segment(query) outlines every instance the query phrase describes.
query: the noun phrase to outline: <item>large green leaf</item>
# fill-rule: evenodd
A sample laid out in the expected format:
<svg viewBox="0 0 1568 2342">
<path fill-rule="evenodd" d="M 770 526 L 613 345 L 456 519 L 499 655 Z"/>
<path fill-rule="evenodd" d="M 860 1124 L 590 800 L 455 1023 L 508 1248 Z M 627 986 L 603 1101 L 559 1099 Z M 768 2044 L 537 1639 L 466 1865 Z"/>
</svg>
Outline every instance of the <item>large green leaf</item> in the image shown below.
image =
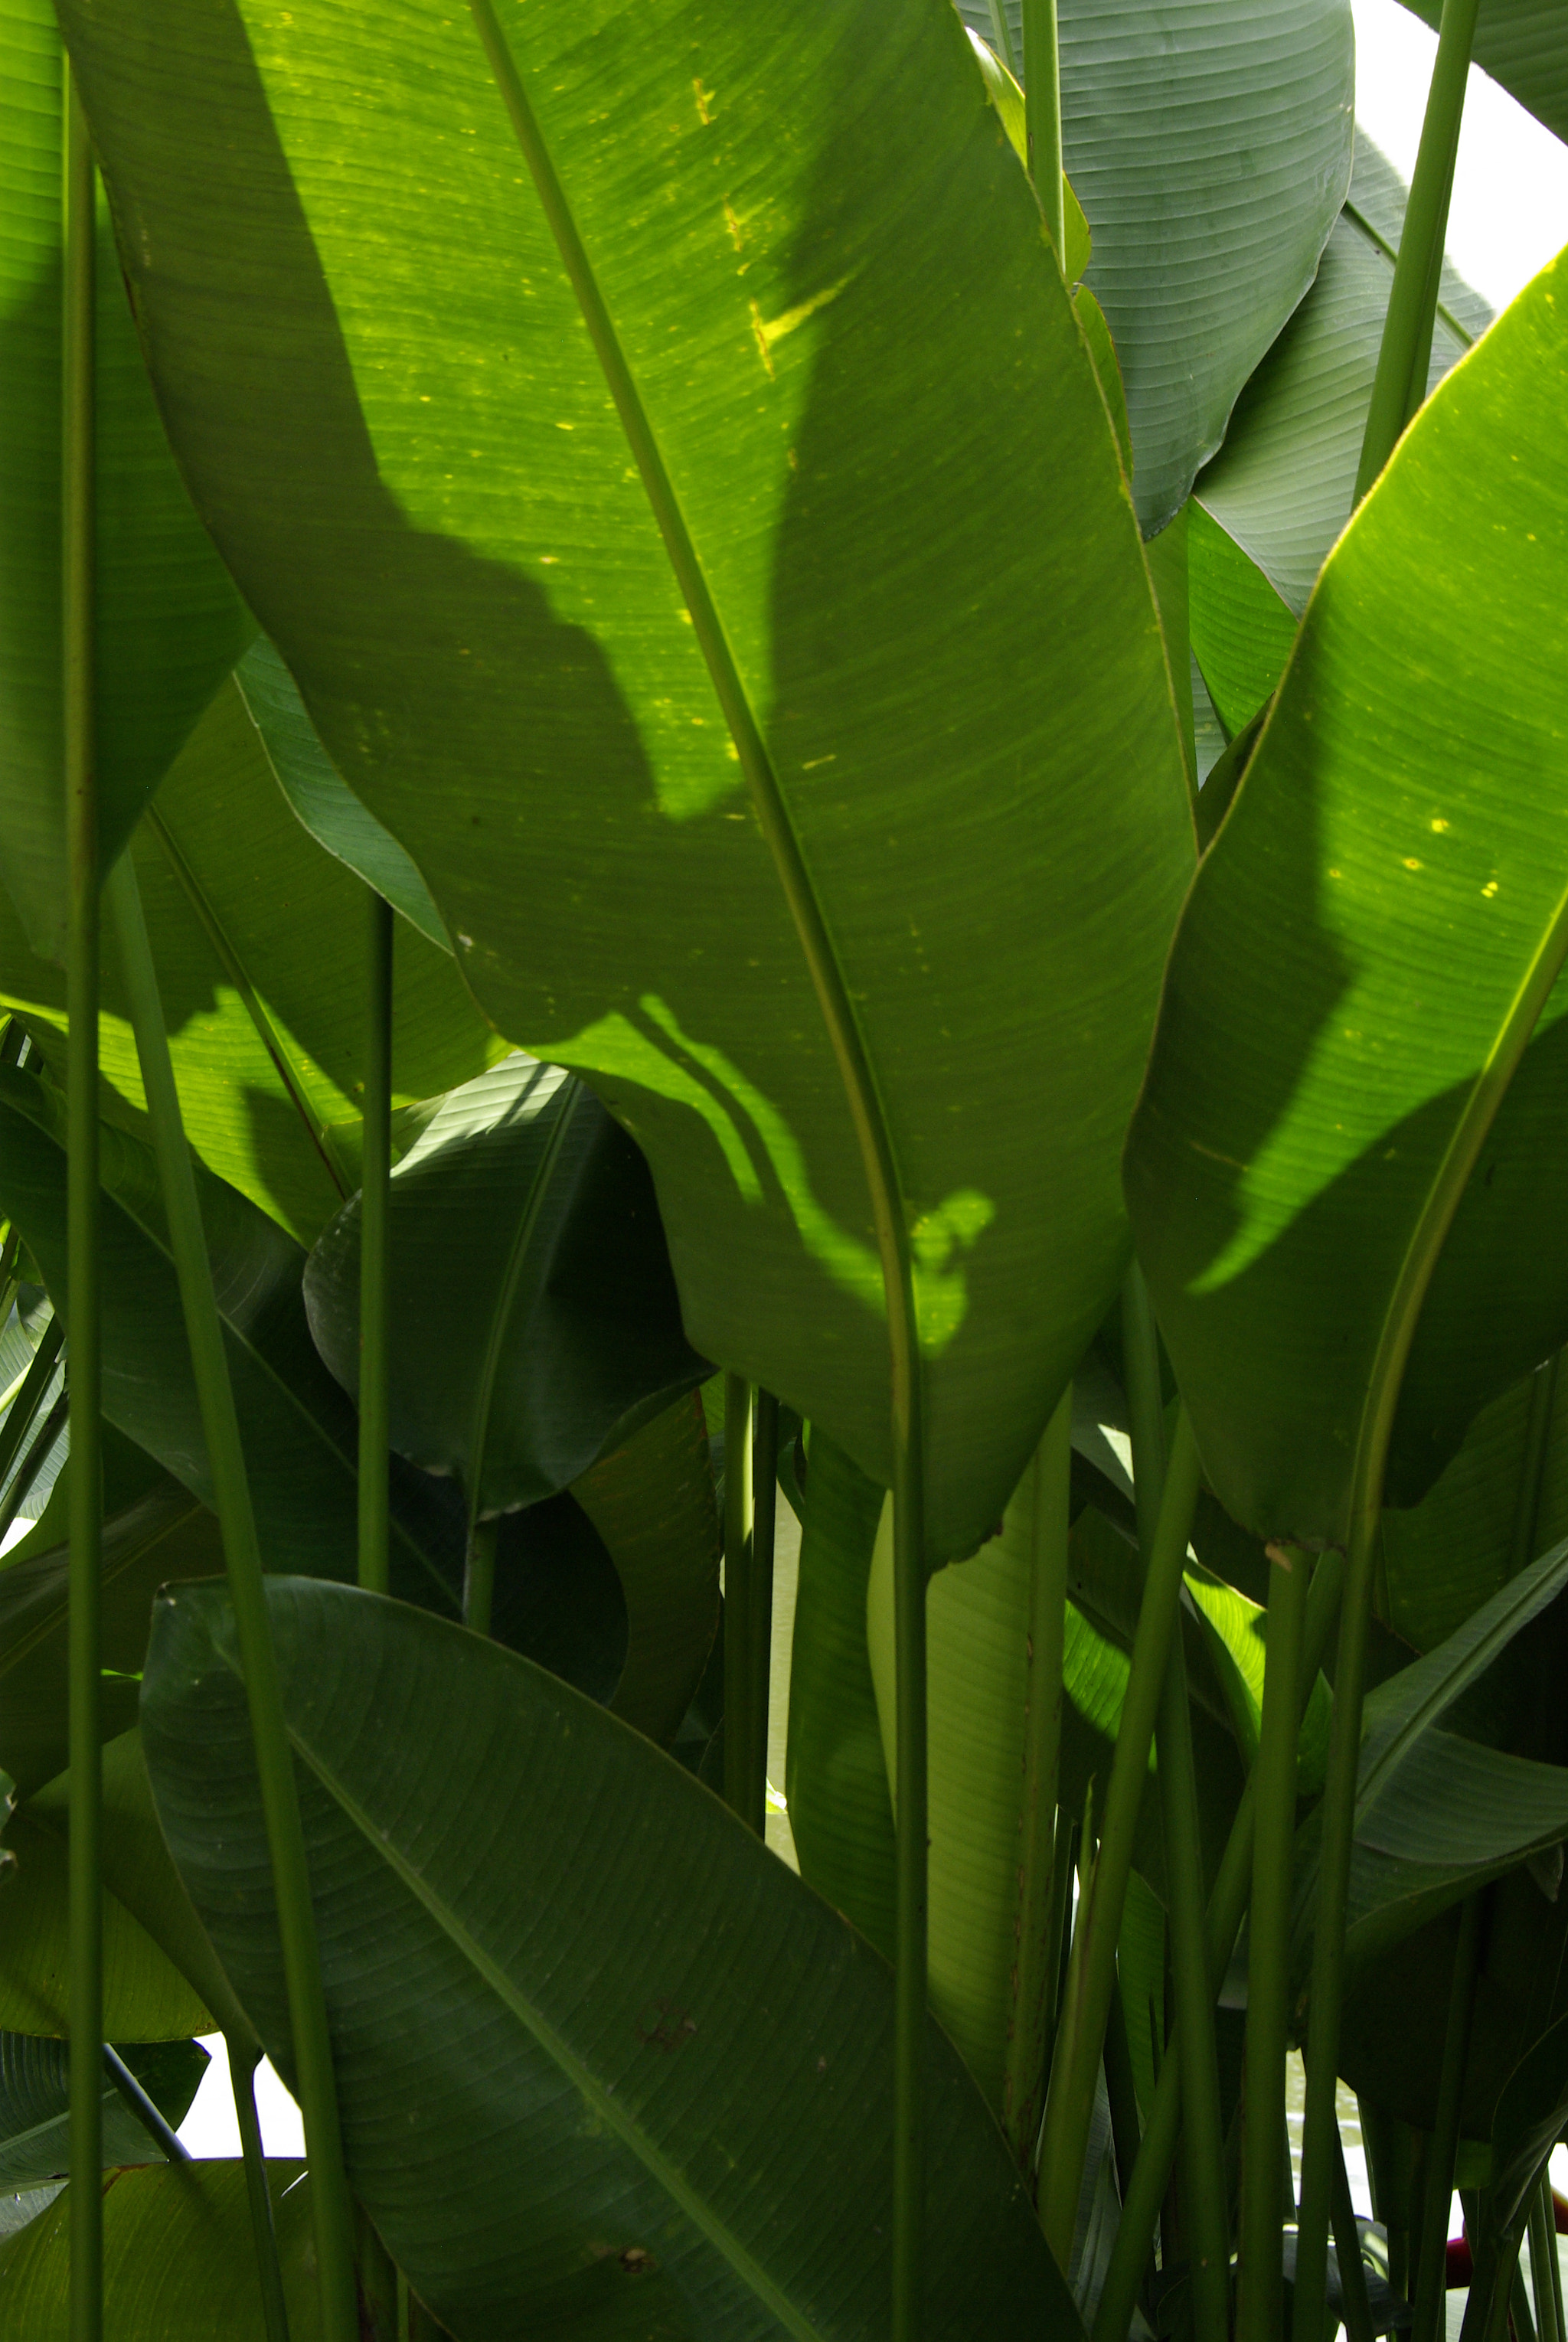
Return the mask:
<svg viewBox="0 0 1568 2342">
<path fill-rule="evenodd" d="M 357 1183 L 369 959 L 364 887 L 342 864 L 319 849 L 289 811 L 236 685 L 224 685 L 165 778 L 132 847 L 159 980 L 186 1132 L 199 1157 L 308 1245 Z M 403 927 L 396 942 L 393 1065 L 395 1105 L 424 1098 L 474 1076 L 501 1050 L 445 954 Z M 31 955 L 0 904 L 0 1002 L 15 1006 L 63 1075 L 65 992 L 60 972 Z M 115 952 L 105 948 L 100 1059 L 125 1127 L 141 1130 L 144 1091 Z"/>
<path fill-rule="evenodd" d="M 4 0 L 0 25 L 0 873 L 35 949 L 52 958 L 63 955 L 65 927 L 65 843 L 61 777 L 62 55 L 56 17 L 47 0 Z M 167 447 L 137 345 L 106 207 L 101 205 L 97 236 L 95 397 L 96 441 L 95 685 L 100 852 L 106 867 L 125 845 L 142 806 L 255 629 L 197 519 Z"/>
<path fill-rule="evenodd" d="M 786 1804 L 802 1876 L 890 1958 L 894 1951 L 895 1845 L 892 1807 L 866 1637 L 866 1596 L 884 1493 L 824 1432 L 814 1426 L 809 1438 L 792 1653 L 786 1757 Z"/>
<path fill-rule="evenodd" d="M 1503 2086 L 1493 2121 L 1490 2212 L 1503 2227 L 1513 2229 L 1519 2224 L 1528 2192 L 1538 2182 L 1546 2161 L 1568 2121 L 1568 2017 L 1563 2017 L 1537 2041 Z"/>
<path fill-rule="evenodd" d="M 1474 60 L 1560 137 L 1568 138 L 1568 27 L 1553 0 L 1481 0 L 1472 53 Z M 1405 0 L 1405 4 L 1435 29 L 1441 21 L 1441 0 Z"/>
<path fill-rule="evenodd" d="M 652 1182 L 638 1149 L 580 1080 L 518 1055 L 452 1093 L 391 1176 L 389 1402 L 391 1445 L 425 1470 L 456 1477 L 474 1519 L 537 1503 L 559 1492 L 712 1370 L 686 1342 Z M 305 1271 L 305 1299 L 315 1343 L 339 1382 L 355 1396 L 359 1379 L 360 1198 L 352 1198 L 318 1240 Z"/>
<path fill-rule="evenodd" d="M 1348 0 L 1219 0 L 1174 13 L 1147 0 L 1058 0 L 1064 159 L 1091 227 L 1094 245 L 1087 279 L 1104 312 L 1123 369 L 1134 448 L 1134 493 L 1145 534 L 1160 530 L 1182 505 L 1197 470 L 1220 444 L 1236 395 L 1307 290 L 1351 175 L 1354 44 Z M 982 36 L 990 36 L 990 0 L 959 0 L 960 15 Z M 1007 0 L 1007 14 L 1021 62 L 1022 0 Z"/>
<path fill-rule="evenodd" d="M 243 2168 L 239 2162 L 209 2161 L 125 2172 L 106 2191 L 104 2203 L 105 2330 L 116 2342 L 267 2342 Z M 34 2342 L 67 2342 L 70 2263 L 68 2190 L 19 2235 L 0 2245 L 0 2313 L 8 2332 Z M 279 2159 L 266 2165 L 292 2342 L 318 2342 L 320 2325 L 311 2227 L 310 2192 L 301 2164 Z"/>
<path fill-rule="evenodd" d="M 500 5 L 500 32 L 592 281 L 686 582 L 679 588 L 592 340 L 471 19 L 401 1 L 377 14 L 141 3 L 112 14 L 72 9 L 68 25 L 170 425 L 227 559 L 295 678 L 336 768 L 419 865 L 484 1010 L 521 1046 L 585 1075 L 649 1156 L 693 1342 L 825 1426 L 874 1477 L 891 1474 L 883 1288 L 860 1145 L 806 962 L 744 780 L 777 798 L 865 1044 L 919 1264 L 934 1558 L 970 1549 L 995 1519 L 1121 1270 L 1125 1246 L 1114 1168 L 1193 846 L 1160 636 L 1104 403 L 1040 219 L 958 20 L 940 0 L 844 4 Z"/>
<path fill-rule="evenodd" d="M 625 1666 L 612 1703 L 614 1713 L 664 1746 L 674 1737 L 704 1674 L 720 1618 L 719 1528 L 713 1466 L 701 1401 L 694 1393 L 668 1408 L 575 1483 L 571 1493 L 602 1538 L 620 1578 L 628 1612 Z"/>
<path fill-rule="evenodd" d="M 1561 1342 L 1568 1327 L 1562 1274 L 1565 991 L 1552 991 L 1567 945 L 1568 481 L 1558 415 L 1568 333 L 1557 263 L 1541 275 L 1430 400 L 1325 567 L 1272 714 L 1224 826 L 1202 864 L 1174 945 L 1148 1078 L 1129 1140 L 1125 1176 L 1141 1251 L 1212 1484 L 1230 1511 L 1259 1534 L 1343 1542 L 1349 1529 L 1353 1473 L 1374 1473 L 1405 1342 L 1412 1341 L 1388 1471 L 1389 1496 L 1404 1503 L 1431 1484 L 1478 1408 Z"/>
<path fill-rule="evenodd" d="M 388 900 L 419 933 L 449 955 L 454 949 L 443 921 L 410 857 L 345 785 L 328 758 L 291 677 L 274 646 L 264 638 L 254 644 L 240 663 L 235 676 L 245 705 L 258 728 L 277 781 L 293 810 L 315 840 Z"/>
<path fill-rule="evenodd" d="M 23 2190 L 67 2171 L 68 2162 L 69 2046 L 37 2037 L 0 2033 L 0 2190 Z M 127 2047 L 123 2058 L 172 2127 L 177 2128 L 188 2110 L 208 2061 L 207 2052 L 195 2040 Z M 105 2168 L 163 2162 L 165 2156 L 106 2076 L 103 2096 L 103 2159 Z M 4 2279 L 0 2277 L 0 2305 L 5 2302 Z"/>
<path fill-rule="evenodd" d="M 463 2342 L 550 2328 L 598 2337 L 874 2337 L 887 2330 L 893 1981 L 884 1963 L 706 1791 L 636 1735 L 495 1645 L 382 1598 L 309 1581 L 270 1581 L 268 1601 L 311 1859 L 349 2177 L 398 2263 Z M 230 1614 L 218 1589 L 181 1590 L 160 1605 L 144 1700 L 144 1734 L 165 1831 L 218 1949 L 276 2058 L 289 2033 L 264 1830 Z M 928 2228 L 924 2331 L 932 2337 L 1073 2336 L 1078 2323 L 1002 2138 L 935 2024 L 926 2034 Z"/>
</svg>

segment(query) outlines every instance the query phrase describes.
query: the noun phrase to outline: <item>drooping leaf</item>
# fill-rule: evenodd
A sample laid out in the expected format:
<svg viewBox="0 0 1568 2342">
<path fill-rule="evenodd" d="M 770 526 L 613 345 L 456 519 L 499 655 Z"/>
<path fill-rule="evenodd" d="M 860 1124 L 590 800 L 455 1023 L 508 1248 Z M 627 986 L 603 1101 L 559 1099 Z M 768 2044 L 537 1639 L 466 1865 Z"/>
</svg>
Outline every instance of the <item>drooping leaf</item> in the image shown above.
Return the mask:
<svg viewBox="0 0 1568 2342">
<path fill-rule="evenodd" d="M 127 2171 L 106 2191 L 104 2207 L 105 2331 L 119 2342 L 266 2342 L 243 2164 L 215 2160 Z M 0 2314 L 31 2342 L 69 2342 L 70 2200 L 67 2190 L 22 2233 L 0 2245 Z M 292 2342 L 320 2342 L 319 2299 L 313 2250 L 309 2184 L 301 2164 L 279 2158 L 266 2164 Z"/>
<path fill-rule="evenodd" d="M 1561 138 L 1568 138 L 1568 31 L 1558 10 L 1547 0 L 1482 0 L 1472 51 L 1474 60 Z M 1403 0 L 1435 30 L 1440 22 L 1441 0 Z"/>
<path fill-rule="evenodd" d="M 653 1186 L 639 1150 L 580 1080 L 518 1055 L 452 1093 L 391 1176 L 389 1396 L 392 1446 L 424 1469 L 455 1476 L 475 1519 L 542 1501 L 565 1487 L 712 1370 L 686 1342 Z M 317 1349 L 345 1390 L 357 1394 L 359 1368 L 360 1204 L 356 1196 L 319 1238 L 305 1271 L 305 1306 Z"/>
<path fill-rule="evenodd" d="M 1471 1416 L 1568 1333 L 1568 1263 L 1562 1247 L 1563 990 L 1552 991 L 1568 941 L 1568 835 L 1563 810 L 1565 657 L 1553 630 L 1568 575 L 1568 478 L 1555 418 L 1565 334 L 1556 265 L 1541 275 L 1428 403 L 1327 565 L 1242 790 L 1200 868 L 1174 949 L 1149 1076 L 1129 1138 L 1125 1178 L 1144 1265 L 1213 1485 L 1229 1510 L 1260 1535 L 1343 1541 L 1356 1458 L 1371 1472 L 1405 1341 L 1410 1341 L 1386 1485 L 1395 1502 L 1417 1497 L 1459 1444 Z"/>
<path fill-rule="evenodd" d="M 798 1569 L 786 1746 L 786 1799 L 801 1875 L 889 1958 L 894 1952 L 895 1845 L 892 1808 L 866 1637 L 866 1591 L 884 1494 L 820 1427 L 810 1434 Z"/>
<path fill-rule="evenodd" d="M 56 15 L 45 0 L 8 0 L 0 16 L 0 148 L 7 161 L 0 199 L 0 873 L 35 949 L 52 959 L 63 956 L 66 917 L 65 840 L 61 780 L 62 182 L 62 53 Z M 142 806 L 255 628 L 198 520 L 166 444 L 138 348 L 106 208 L 101 203 L 96 244 L 95 415 L 96 439 L 95 685 L 100 857 L 106 868 L 125 846 Z"/>
<path fill-rule="evenodd" d="M 343 865 L 320 850 L 288 810 L 236 685 L 224 685 L 164 781 L 132 847 L 159 980 L 186 1132 L 200 1159 L 308 1246 L 358 1182 L 368 949 L 365 889 Z M 445 954 L 401 926 L 394 956 L 394 1098 L 399 1108 L 467 1079 L 502 1051 Z M 60 972 L 32 956 L 0 904 L 0 1001 L 15 1007 L 64 1080 L 65 990 Z M 139 1066 L 112 937 L 105 936 L 100 1055 L 124 1126 L 145 1136 Z"/>
<path fill-rule="evenodd" d="M 68 2171 L 69 2046 L 36 2037 L 0 2033 L 0 2189 L 23 2190 Z M 188 2110 L 208 2061 L 207 2052 L 195 2040 L 126 2047 L 123 2058 L 173 2128 L 177 2129 Z M 103 2098 L 104 2167 L 158 2164 L 165 2158 L 115 2085 L 105 2077 Z M 0 2317 L 9 2318 L 4 2278 L 0 2276 Z"/>
<path fill-rule="evenodd" d="M 291 676 L 273 646 L 260 637 L 241 660 L 235 677 L 244 702 L 259 731 L 275 777 L 293 811 L 316 841 L 382 896 L 428 941 L 450 955 L 454 948 L 441 916 L 410 857 L 345 786 L 326 755 Z"/>
<path fill-rule="evenodd" d="M 1087 280 L 1104 308 L 1125 379 L 1134 451 L 1134 490 L 1145 535 L 1155 535 L 1181 506 L 1197 470 L 1220 444 L 1236 395 L 1307 290 L 1350 178 L 1354 63 L 1350 8 L 1339 0 L 1228 0 L 1173 17 L 1137 0 L 1058 0 L 1064 165 L 1088 217 L 1094 245 Z M 959 0 L 960 15 L 984 38 L 989 27 L 988 0 Z M 1016 55 L 1022 58 L 1022 0 L 1006 0 Z"/>
<path fill-rule="evenodd" d="M 273 1579 L 268 1599 L 312 1863 L 349 2177 L 395 2258 L 442 2320 L 471 2342 L 551 2324 L 606 2337 L 646 2334 L 652 2322 L 690 2337 L 873 2336 L 886 2319 L 892 1981 L 884 1964 L 714 1798 L 639 1736 L 493 1643 L 355 1589 Z M 226 1605 L 217 1589 L 183 1589 L 161 1604 L 144 1702 L 144 1734 L 165 1831 L 217 1947 L 276 2059 L 288 2030 L 256 1778 Z M 1073 2337 L 1078 2323 L 1001 2137 L 935 2025 L 928 2032 L 926 2334 Z"/>
<path fill-rule="evenodd" d="M 603 1539 L 624 1588 L 627 1617 L 626 1661 L 612 1706 L 614 1713 L 663 1746 L 674 1739 L 703 1676 L 719 1622 L 719 1527 L 712 1463 L 701 1403 L 694 1393 L 667 1409 L 573 1485 L 572 1494 Z"/>
<path fill-rule="evenodd" d="M 627 372 L 622 385 L 678 495 L 681 589 L 472 20 L 401 4 L 370 24 L 313 5 L 282 15 L 179 9 L 70 16 L 73 41 L 165 403 L 225 555 L 291 669 L 338 771 L 418 863 L 485 1012 L 521 1046 L 584 1074 L 643 1146 L 654 1173 L 692 1341 L 826 1426 L 873 1476 L 890 1474 L 882 1277 L 854 1118 L 734 742 L 779 795 L 870 1054 L 918 1255 L 928 1403 L 931 1556 L 968 1550 L 994 1519 L 1120 1273 L 1124 1246 L 1113 1169 L 1192 843 L 1160 642 L 1105 412 L 1054 260 L 961 26 L 946 9 L 735 12 L 674 0 L 540 13 L 501 0 L 501 32 Z M 384 254 L 418 245 L 418 269 L 386 271 Z"/>
</svg>

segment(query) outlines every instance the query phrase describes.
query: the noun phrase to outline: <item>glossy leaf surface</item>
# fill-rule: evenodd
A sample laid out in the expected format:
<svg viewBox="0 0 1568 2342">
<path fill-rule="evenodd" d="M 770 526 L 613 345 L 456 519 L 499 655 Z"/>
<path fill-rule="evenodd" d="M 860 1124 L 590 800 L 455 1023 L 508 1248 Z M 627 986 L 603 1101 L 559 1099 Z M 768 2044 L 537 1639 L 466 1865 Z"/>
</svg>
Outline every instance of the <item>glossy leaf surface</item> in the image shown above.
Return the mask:
<svg viewBox="0 0 1568 2342">
<path fill-rule="evenodd" d="M 165 780 L 132 848 L 159 981 L 186 1133 L 200 1159 L 308 1245 L 357 1185 L 367 950 L 365 888 L 343 865 L 320 849 L 290 813 L 237 687 L 225 685 Z M 394 1101 L 399 1107 L 465 1081 L 502 1051 L 445 955 L 403 926 L 394 960 Z M 0 1002 L 18 1008 L 64 1079 L 65 991 L 61 973 L 33 956 L 0 904 Z M 100 1055 L 105 1078 L 125 1106 L 125 1126 L 144 1130 L 142 1081 L 115 955 L 105 935 Z"/>
<path fill-rule="evenodd" d="M 645 2335 L 653 2319 L 688 2337 L 874 2336 L 886 2331 L 892 1980 L 882 1960 L 690 1777 L 620 1725 L 490 1642 L 354 1589 L 274 1579 L 267 1593 L 312 1862 L 350 2178 L 396 2258 L 442 2319 L 470 2342 L 552 2322 L 604 2337 Z M 262 1824 L 228 1611 L 217 1589 L 196 1589 L 161 1604 L 144 1705 L 144 1730 L 164 1828 L 218 1947 L 275 2057 L 287 2029 Z M 927 2335 L 1074 2336 L 1078 2323 L 1000 2137 L 951 2047 L 934 2024 L 927 2034 Z M 225 1815 L 221 1858 L 209 1817 Z"/>
<path fill-rule="evenodd" d="M 1539 277 L 1430 401 L 1329 562 L 1243 786 L 1199 873 L 1174 949 L 1148 1080 L 1129 1141 L 1125 1176 L 1142 1256 L 1212 1483 L 1231 1512 L 1259 1534 L 1343 1542 L 1358 1447 L 1380 1442 L 1403 1342 L 1413 1339 L 1389 1464 L 1388 1494 L 1403 1503 L 1431 1483 L 1479 1407 L 1555 1346 L 1568 1328 L 1568 1261 L 1562 1249 L 1563 992 L 1553 993 L 1526 1049 L 1532 1016 L 1568 948 L 1568 839 L 1563 787 L 1568 644 L 1554 632 L 1568 586 L 1568 483 L 1556 417 L 1567 345 L 1556 265 Z M 1447 1225 L 1447 1238 L 1421 1304 L 1421 1279 Z"/>
<path fill-rule="evenodd" d="M 226 557 L 293 673 L 339 772 L 419 864 L 485 1012 L 518 1045 L 589 1076 L 653 1166 L 692 1342 L 828 1427 L 874 1476 L 890 1473 L 882 1287 L 861 1154 L 813 986 L 701 644 L 725 676 L 733 720 L 769 769 L 865 1039 L 916 1254 L 929 1398 L 932 1557 L 969 1549 L 995 1518 L 1119 1274 L 1125 1249 L 1114 1166 L 1193 845 L 1159 636 L 1105 411 L 1039 215 L 956 18 L 945 9 L 686 6 L 500 9 L 502 35 L 674 500 L 665 511 L 704 585 L 688 611 L 472 21 L 401 3 L 371 24 L 315 4 L 289 15 L 182 4 L 68 23 L 172 426 Z"/>
<path fill-rule="evenodd" d="M 1354 66 L 1351 12 L 1343 0 L 1227 0 L 1164 11 L 1134 0 L 1058 0 L 1064 166 L 1088 218 L 1094 247 L 1086 279 L 1103 308 L 1122 365 L 1134 448 L 1133 488 L 1144 532 L 1153 535 L 1176 514 L 1199 468 L 1220 444 L 1235 397 L 1308 289 L 1350 176 Z M 961 0 L 960 14 L 984 38 L 991 25 L 988 0 Z M 1020 0 L 1007 0 L 1016 54 L 1022 55 Z"/>
<path fill-rule="evenodd" d="M 52 959 L 63 956 L 65 927 L 65 841 L 61 791 L 62 55 L 57 20 L 46 0 L 7 0 L 0 15 L 0 148 L 6 159 L 0 196 L 0 874 L 35 949 Z M 165 440 L 138 348 L 106 206 L 101 204 L 96 250 L 96 668 L 100 851 L 105 867 L 123 847 L 146 799 L 255 628 L 195 515 Z"/>
<path fill-rule="evenodd" d="M 106 2191 L 105 2206 L 105 2329 L 118 2342 L 266 2342 L 242 2165 L 237 2161 L 211 2161 L 125 2172 Z M 0 2320 L 32 2342 L 68 2342 L 69 2192 L 18 2236 L 0 2246 Z M 319 2327 L 308 2185 L 301 2164 L 278 2158 L 267 2165 L 292 2342 L 318 2342 Z"/>
<path fill-rule="evenodd" d="M 539 1502 L 561 1490 L 712 1370 L 686 1342 L 653 1186 L 641 1154 L 589 1089 L 561 1069 L 516 1056 L 449 1095 L 390 1179 L 390 1436 L 394 1449 L 427 1470 L 456 1477 L 475 1519 Z M 358 1393 L 361 1205 L 355 1196 L 319 1238 L 305 1272 L 305 1306 L 316 1346 L 345 1389 Z"/>
</svg>

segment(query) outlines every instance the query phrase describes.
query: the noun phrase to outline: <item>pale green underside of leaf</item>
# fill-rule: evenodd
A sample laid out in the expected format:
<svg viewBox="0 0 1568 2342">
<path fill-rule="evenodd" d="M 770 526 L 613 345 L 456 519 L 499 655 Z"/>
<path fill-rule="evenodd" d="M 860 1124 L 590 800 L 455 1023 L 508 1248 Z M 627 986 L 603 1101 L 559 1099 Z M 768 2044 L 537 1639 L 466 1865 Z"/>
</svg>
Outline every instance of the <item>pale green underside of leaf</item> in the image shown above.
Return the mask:
<svg viewBox="0 0 1568 2342">
<path fill-rule="evenodd" d="M 1343 1541 L 1367 1382 L 1412 1245 L 1442 1240 L 1433 1200 L 1463 1115 L 1493 1111 L 1482 1074 L 1493 1049 L 1519 1046 L 1522 1015 L 1561 964 L 1568 878 L 1563 764 L 1568 489 L 1558 418 L 1564 351 L 1558 270 L 1539 278 L 1431 399 L 1324 569 L 1277 703 L 1229 818 L 1200 869 L 1173 956 L 1162 1020 L 1127 1157 L 1128 1191 L 1145 1265 L 1213 1484 L 1232 1513 L 1261 1535 Z M 1543 1271 L 1561 1248 L 1562 1080 L 1554 994 L 1494 1121 L 1427 1290 L 1393 1429 L 1389 1494 L 1410 1502 L 1436 1476 L 1477 1409 L 1563 1340 L 1560 1279 Z"/>
<path fill-rule="evenodd" d="M 1473 59 L 1560 137 L 1568 137 L 1568 27 L 1554 0 L 1482 0 L 1473 49 Z M 1406 5 L 1435 29 L 1440 22 L 1441 0 L 1404 0 Z"/>
<path fill-rule="evenodd" d="M 778 779 L 866 1039 L 914 1226 L 929 1402 L 933 1552 L 966 1550 L 995 1518 L 1120 1271 L 1124 1246 L 1114 1166 L 1191 846 L 1161 646 L 1105 411 L 1039 219 L 960 25 L 944 8 L 754 11 L 599 4 L 587 14 L 503 9 L 501 18 Z M 520 1046 L 586 1073 L 650 1157 L 693 1342 L 825 1425 L 873 1475 L 890 1473 L 880 1277 L 860 1153 L 794 934 L 628 448 L 471 24 L 402 5 L 370 26 L 324 8 L 223 19 L 185 0 L 175 13 L 74 21 L 81 73 L 182 455 L 244 589 L 291 666 L 337 769 L 419 864 L 486 1013 Z"/>
</svg>

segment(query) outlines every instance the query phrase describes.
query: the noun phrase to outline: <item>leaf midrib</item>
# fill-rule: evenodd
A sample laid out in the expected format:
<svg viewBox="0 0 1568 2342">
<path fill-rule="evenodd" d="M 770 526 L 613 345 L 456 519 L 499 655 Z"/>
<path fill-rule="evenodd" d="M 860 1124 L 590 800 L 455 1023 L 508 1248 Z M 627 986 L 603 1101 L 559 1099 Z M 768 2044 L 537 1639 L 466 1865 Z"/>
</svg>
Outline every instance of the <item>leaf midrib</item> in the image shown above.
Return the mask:
<svg viewBox="0 0 1568 2342">
<path fill-rule="evenodd" d="M 289 1720 L 286 1725 L 290 1744 L 358 1832 L 367 1850 L 383 1860 L 475 1972 L 583 2097 L 599 2120 L 618 2137 L 758 2298 L 798 2342 L 827 2342 L 826 2332 L 784 2293 L 684 2175 L 631 2118 L 623 2099 L 604 2085 L 495 1960 L 476 1942 L 450 1907 L 435 1895 L 424 1876 L 405 1858 L 390 1836 L 378 1827 L 326 1762 Z M 233 1658 L 225 1649 L 221 1654 L 237 1677 Z"/>
</svg>

